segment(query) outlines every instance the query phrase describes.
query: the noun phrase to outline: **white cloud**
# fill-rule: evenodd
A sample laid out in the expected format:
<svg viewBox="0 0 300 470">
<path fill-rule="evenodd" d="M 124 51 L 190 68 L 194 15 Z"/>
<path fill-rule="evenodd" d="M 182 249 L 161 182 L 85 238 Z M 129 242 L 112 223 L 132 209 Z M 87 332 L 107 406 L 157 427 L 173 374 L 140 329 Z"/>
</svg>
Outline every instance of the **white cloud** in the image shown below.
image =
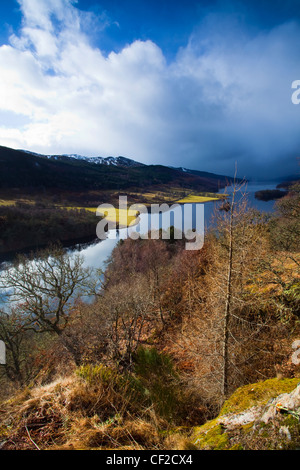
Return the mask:
<svg viewBox="0 0 300 470">
<path fill-rule="evenodd" d="M 255 36 L 248 36 L 234 29 L 227 35 L 220 37 L 221 26 L 216 18 L 200 28 L 191 38 L 189 45 L 181 50 L 172 64 L 167 63 L 160 48 L 151 41 L 135 41 L 118 53 L 112 52 L 106 58 L 100 49 L 92 46 L 83 26 L 91 19 L 76 8 L 74 2 L 67 0 L 18 0 L 23 13 L 23 24 L 20 33 L 12 36 L 10 45 L 0 46 L 0 110 L 16 113 L 16 125 L 8 127 L 5 122 L 0 123 L 0 144 L 46 153 L 84 153 L 90 155 L 124 155 L 150 163 L 163 163 L 232 173 L 234 161 L 238 159 L 240 171 L 250 172 L 262 167 L 261 161 L 282 163 L 288 156 L 286 171 L 292 169 L 300 142 L 299 129 L 300 109 L 291 104 L 291 82 L 300 77 L 300 71 L 295 57 L 300 57 L 300 29 L 298 24 L 290 23 Z M 18 114 L 26 118 L 21 126 Z"/>
</svg>

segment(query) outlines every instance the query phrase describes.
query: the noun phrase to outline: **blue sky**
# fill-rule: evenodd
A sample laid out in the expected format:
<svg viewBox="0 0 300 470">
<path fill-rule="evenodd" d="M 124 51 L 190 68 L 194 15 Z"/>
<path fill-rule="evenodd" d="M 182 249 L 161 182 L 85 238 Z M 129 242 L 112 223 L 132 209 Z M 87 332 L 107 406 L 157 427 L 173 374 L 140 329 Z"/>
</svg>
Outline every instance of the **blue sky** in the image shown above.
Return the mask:
<svg viewBox="0 0 300 470">
<path fill-rule="evenodd" d="M 300 19 L 300 1 L 290 0 L 257 0 L 239 1 L 217 0 L 105 0 L 99 2 L 93 0 L 79 0 L 72 3 L 82 11 L 87 11 L 107 20 L 106 28 L 94 32 L 92 36 L 95 44 L 108 53 L 112 50 L 119 51 L 128 44 L 138 39 L 154 41 L 163 51 L 167 57 L 173 58 L 179 48 L 187 45 L 190 36 L 208 14 L 214 12 L 229 15 L 238 16 L 244 26 L 253 30 L 268 29 L 287 21 Z M 22 18 L 21 10 L 17 0 L 11 0 L 0 3 L 0 13 L 1 23 L 0 38 L 2 45 L 9 39 L 12 29 L 18 30 L 21 26 Z"/>
<path fill-rule="evenodd" d="M 300 0 L 236 1 L 104 0 L 100 2 L 89 0 L 11 0 L 0 4 L 0 144 L 45 153 L 79 153 L 89 155 L 122 155 L 147 163 L 158 163 L 233 174 L 236 161 L 240 176 L 265 178 L 285 176 L 298 171 L 300 107 L 291 103 L 291 83 L 300 78 Z"/>
</svg>

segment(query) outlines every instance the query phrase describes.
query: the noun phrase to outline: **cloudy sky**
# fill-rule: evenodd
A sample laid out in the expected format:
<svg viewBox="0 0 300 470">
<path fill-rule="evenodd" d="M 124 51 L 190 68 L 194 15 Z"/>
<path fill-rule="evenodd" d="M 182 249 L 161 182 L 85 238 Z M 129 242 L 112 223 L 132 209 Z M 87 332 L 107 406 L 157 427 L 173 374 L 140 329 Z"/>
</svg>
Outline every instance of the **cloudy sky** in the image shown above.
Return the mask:
<svg viewBox="0 0 300 470">
<path fill-rule="evenodd" d="M 299 172 L 300 142 L 300 106 L 292 103 L 292 82 L 300 79 L 300 0 L 253 0 L 249 1 L 167 0 L 11 0 L 0 3 L 0 145 L 48 154 L 75 153 L 91 156 L 121 155 L 147 163 L 180 166 L 228 174 L 233 174 L 236 161 L 239 176 L 261 178 L 282 177 Z"/>
</svg>

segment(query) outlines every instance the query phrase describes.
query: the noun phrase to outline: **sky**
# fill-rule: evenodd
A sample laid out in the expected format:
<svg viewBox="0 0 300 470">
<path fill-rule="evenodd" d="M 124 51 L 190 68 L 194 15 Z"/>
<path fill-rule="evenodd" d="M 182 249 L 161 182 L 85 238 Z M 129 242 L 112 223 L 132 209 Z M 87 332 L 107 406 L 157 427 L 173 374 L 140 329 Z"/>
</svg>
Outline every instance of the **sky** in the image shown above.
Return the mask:
<svg viewBox="0 0 300 470">
<path fill-rule="evenodd" d="M 158 164 L 202 170 L 232 175 L 237 165 L 238 176 L 256 179 L 280 179 L 299 172 L 300 142 L 300 106 L 292 102 L 292 83 L 300 78 L 300 0 L 253 0 L 249 1 L 223 0 L 101 0 L 8 0 L 0 4 L 0 145 L 46 154 L 78 154 L 90 156 L 124 156 L 149 164 Z"/>
</svg>

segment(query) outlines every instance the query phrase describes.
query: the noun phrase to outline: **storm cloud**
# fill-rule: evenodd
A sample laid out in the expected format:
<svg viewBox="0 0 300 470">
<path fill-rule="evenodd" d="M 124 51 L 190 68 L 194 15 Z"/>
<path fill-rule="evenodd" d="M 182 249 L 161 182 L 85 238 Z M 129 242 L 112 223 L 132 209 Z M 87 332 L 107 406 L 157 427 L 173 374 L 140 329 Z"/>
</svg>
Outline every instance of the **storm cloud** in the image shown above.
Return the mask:
<svg viewBox="0 0 300 470">
<path fill-rule="evenodd" d="M 300 78 L 300 26 L 297 20 L 291 20 L 268 29 L 254 30 L 240 23 L 238 15 L 226 15 L 217 12 L 208 14 L 191 32 L 188 44 L 178 50 L 177 55 L 170 61 L 152 40 L 135 40 L 118 52 L 103 53 L 100 45 L 95 46 L 89 32 L 93 27 L 106 28 L 109 22 L 107 16 L 81 12 L 70 0 L 18 0 L 24 17 L 20 30 L 11 35 L 9 43 L 0 47 L 0 143 L 14 148 L 22 148 L 47 154 L 66 153 L 79 153 L 92 156 L 122 155 L 147 163 L 155 163 L 232 174 L 237 161 L 239 176 L 262 178 L 284 176 L 298 171 L 297 160 L 300 142 L 300 106 L 292 104 L 292 82 Z"/>
</svg>

